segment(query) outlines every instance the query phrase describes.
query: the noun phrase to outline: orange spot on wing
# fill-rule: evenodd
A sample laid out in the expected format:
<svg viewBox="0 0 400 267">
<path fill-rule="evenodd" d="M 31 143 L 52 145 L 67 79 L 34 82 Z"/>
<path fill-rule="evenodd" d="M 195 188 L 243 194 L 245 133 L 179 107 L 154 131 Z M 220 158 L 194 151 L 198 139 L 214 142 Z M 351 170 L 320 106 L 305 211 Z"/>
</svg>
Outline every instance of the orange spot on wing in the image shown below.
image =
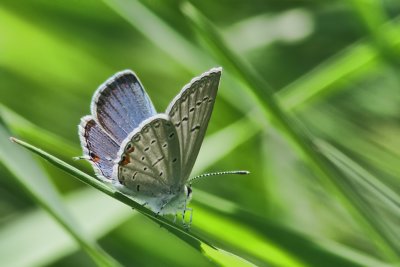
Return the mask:
<svg viewBox="0 0 400 267">
<path fill-rule="evenodd" d="M 129 154 L 135 151 L 135 147 L 133 146 L 125 152 L 129 153 L 127 154 Z"/>
<path fill-rule="evenodd" d="M 125 154 L 123 155 L 125 156 L 123 156 L 121 161 L 120 164 L 123 165 L 123 166 L 128 164 L 129 162 L 130 164 L 130 159 L 129 155 Z"/>
<path fill-rule="evenodd" d="M 100 161 L 100 157 L 99 157 L 93 153 L 91 153 L 90 156 L 93 162 L 98 163 L 96 162 Z"/>
</svg>

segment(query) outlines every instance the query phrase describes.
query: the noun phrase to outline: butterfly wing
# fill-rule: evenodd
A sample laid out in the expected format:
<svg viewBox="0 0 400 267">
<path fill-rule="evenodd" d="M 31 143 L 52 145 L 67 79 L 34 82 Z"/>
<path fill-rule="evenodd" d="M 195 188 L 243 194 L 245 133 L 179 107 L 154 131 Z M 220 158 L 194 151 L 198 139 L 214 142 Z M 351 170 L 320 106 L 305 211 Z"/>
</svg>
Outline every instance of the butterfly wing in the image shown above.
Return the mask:
<svg viewBox="0 0 400 267">
<path fill-rule="evenodd" d="M 93 166 L 96 173 L 99 178 L 105 180 L 111 179 L 112 172 L 114 164 L 114 160 L 116 159 L 119 148 L 119 145 L 105 133 L 101 127 L 95 121 L 92 116 L 86 116 L 81 119 L 79 127 L 79 135 L 85 158 L 89 160 Z"/>
<path fill-rule="evenodd" d="M 121 146 L 121 150 L 118 153 L 119 157 L 119 161 L 114 170 L 113 175 L 123 187 L 124 190 L 128 189 L 130 194 L 134 196 L 141 196 L 156 197 L 162 194 L 168 194 L 175 189 L 179 189 L 179 178 L 181 175 L 181 167 L 180 165 L 181 159 L 178 135 L 172 123 L 165 114 L 158 114 L 146 120 L 131 134 L 126 139 Z"/>
<path fill-rule="evenodd" d="M 222 68 L 215 68 L 194 79 L 187 85 L 183 89 L 174 99 L 171 103 L 166 112 L 169 116 L 176 129 L 179 139 L 181 155 L 182 161 L 181 160 L 182 172 L 181 183 L 185 183 L 187 180 L 193 167 L 203 141 L 213 108 L 219 84 Z"/>
<path fill-rule="evenodd" d="M 155 108 L 136 75 L 131 70 L 126 70 L 116 74 L 100 86 L 95 93 L 92 100 L 91 109 L 94 118 L 99 124 L 117 143 L 121 143 L 134 129 L 138 127 L 141 122 L 150 117 L 156 114 Z"/>
</svg>

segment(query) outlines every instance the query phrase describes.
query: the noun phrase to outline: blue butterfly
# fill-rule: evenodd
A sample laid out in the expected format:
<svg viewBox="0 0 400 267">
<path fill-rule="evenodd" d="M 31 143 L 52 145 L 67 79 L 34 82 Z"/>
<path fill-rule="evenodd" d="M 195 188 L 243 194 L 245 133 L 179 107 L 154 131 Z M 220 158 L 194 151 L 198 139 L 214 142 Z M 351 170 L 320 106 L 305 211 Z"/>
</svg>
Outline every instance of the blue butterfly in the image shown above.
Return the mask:
<svg viewBox="0 0 400 267">
<path fill-rule="evenodd" d="M 79 134 L 85 158 L 90 161 L 99 179 L 111 183 L 114 187 L 130 196 L 139 203 L 147 207 L 157 214 L 176 214 L 182 211 L 184 221 L 184 215 L 187 210 L 192 211 L 187 206 L 192 194 L 190 182 L 198 177 L 188 179 L 197 158 L 212 112 L 216 98 L 222 70 L 221 68 L 213 68 L 194 79 L 182 89 L 180 93 L 172 100 L 165 113 L 157 113 L 150 99 L 136 75 L 130 70 L 119 72 L 102 84 L 94 94 L 91 104 L 91 115 L 83 117 L 79 126 Z M 223 172 L 223 174 L 238 172 Z"/>
</svg>

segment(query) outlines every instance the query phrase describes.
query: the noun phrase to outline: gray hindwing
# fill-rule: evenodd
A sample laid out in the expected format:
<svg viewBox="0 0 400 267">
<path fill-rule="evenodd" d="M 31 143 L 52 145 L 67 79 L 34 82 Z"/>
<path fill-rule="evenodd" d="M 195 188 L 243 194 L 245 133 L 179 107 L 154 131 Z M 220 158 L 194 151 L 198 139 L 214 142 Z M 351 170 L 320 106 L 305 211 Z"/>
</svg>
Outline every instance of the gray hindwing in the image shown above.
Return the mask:
<svg viewBox="0 0 400 267">
<path fill-rule="evenodd" d="M 122 146 L 119 152 L 120 158 L 116 171 L 119 182 L 131 191 L 133 195 L 137 194 L 157 197 L 159 194 L 168 194 L 179 187 L 179 177 L 181 177 L 181 168 L 180 164 L 181 160 L 178 135 L 173 124 L 169 121 L 167 116 L 160 114 L 152 117 L 147 120 L 129 136 Z"/>
</svg>

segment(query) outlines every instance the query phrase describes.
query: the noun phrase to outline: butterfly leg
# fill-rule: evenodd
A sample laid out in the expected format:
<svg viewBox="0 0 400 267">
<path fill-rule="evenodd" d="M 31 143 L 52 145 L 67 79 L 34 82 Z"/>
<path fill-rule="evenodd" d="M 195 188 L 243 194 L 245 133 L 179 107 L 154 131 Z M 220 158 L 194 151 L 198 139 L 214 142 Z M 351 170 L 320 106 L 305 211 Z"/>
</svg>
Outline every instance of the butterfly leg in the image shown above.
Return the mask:
<svg viewBox="0 0 400 267">
<path fill-rule="evenodd" d="M 187 205 L 186 199 L 184 205 L 182 212 L 182 221 L 183 227 L 185 227 L 186 229 L 185 216 L 187 208 L 186 203 Z"/>
<path fill-rule="evenodd" d="M 182 222 L 184 227 L 188 229 L 190 228 L 192 221 L 193 213 L 193 209 L 186 206 L 186 201 L 183 209 L 182 212 Z M 186 224 L 185 219 L 186 211 L 190 211 L 190 216 L 188 224 Z"/>
<path fill-rule="evenodd" d="M 186 226 L 185 221 L 185 215 L 186 209 L 183 209 L 182 212 L 182 223 L 184 227 Z"/>
<path fill-rule="evenodd" d="M 157 215 L 161 214 L 160 213 L 168 203 L 169 202 L 164 202 L 157 213 L 155 214 Z"/>
<path fill-rule="evenodd" d="M 193 213 L 193 208 L 186 208 L 186 210 L 190 211 L 190 217 L 188 225 L 188 229 L 190 229 L 192 223 Z"/>
</svg>

